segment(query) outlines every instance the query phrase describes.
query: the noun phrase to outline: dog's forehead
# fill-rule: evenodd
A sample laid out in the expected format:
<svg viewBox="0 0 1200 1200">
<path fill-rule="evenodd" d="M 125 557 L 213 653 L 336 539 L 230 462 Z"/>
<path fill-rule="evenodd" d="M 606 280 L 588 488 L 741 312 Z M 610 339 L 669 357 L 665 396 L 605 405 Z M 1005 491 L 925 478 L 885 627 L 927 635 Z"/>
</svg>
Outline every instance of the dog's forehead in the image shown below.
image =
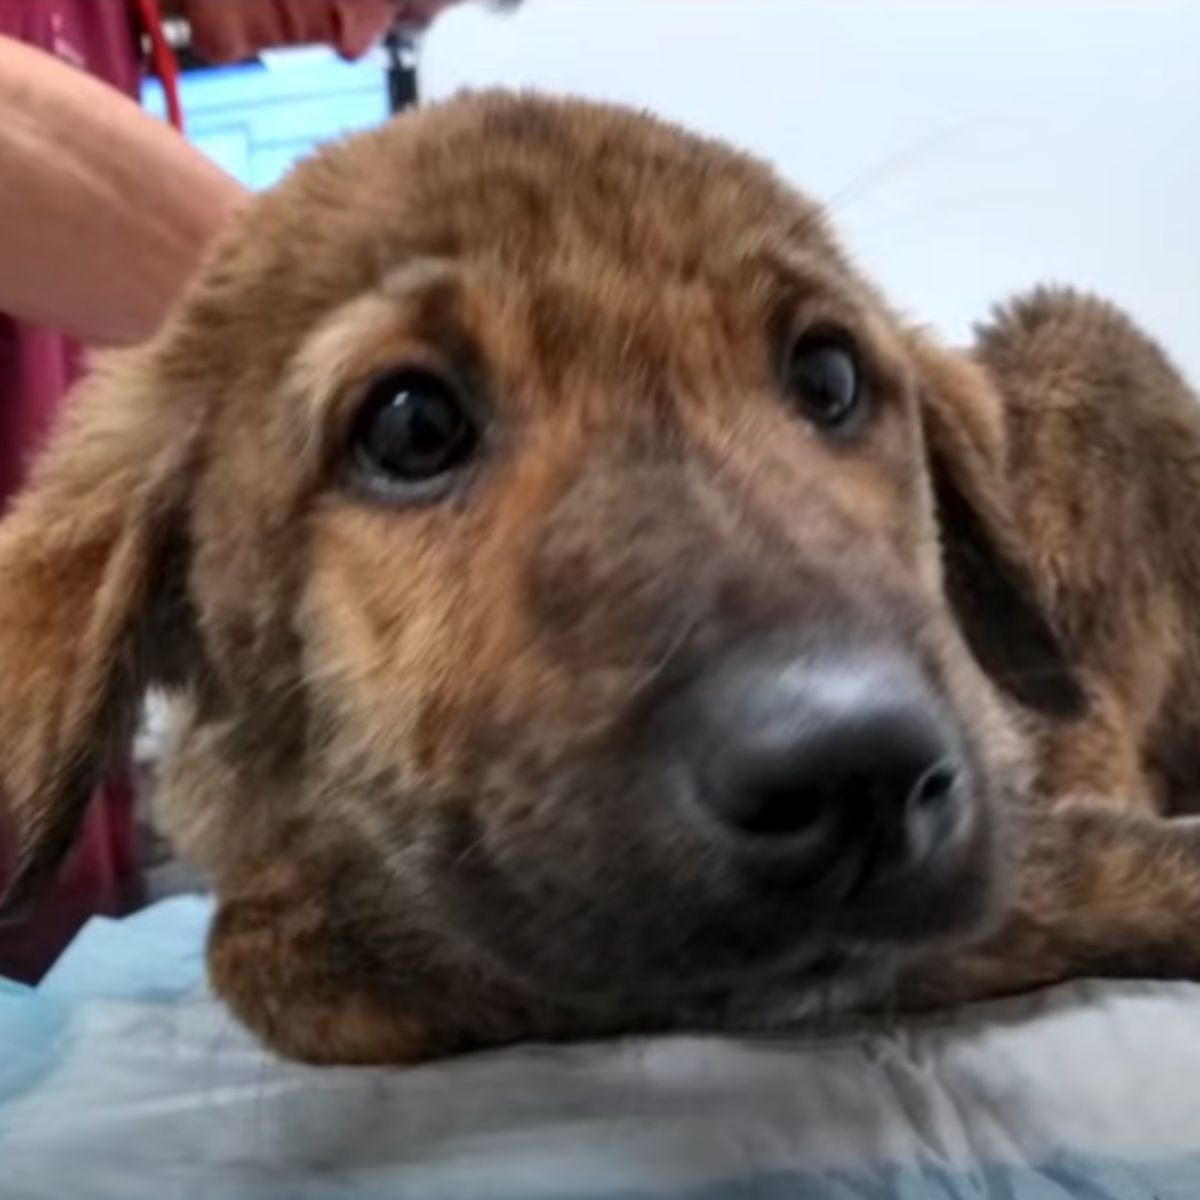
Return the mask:
<svg viewBox="0 0 1200 1200">
<path fill-rule="evenodd" d="M 811 248 L 830 247 L 815 206 L 782 185 L 765 166 L 726 147 L 642 114 L 598 105 L 492 94 L 463 99 L 386 127 L 377 137 L 346 146 L 346 169 L 357 175 L 355 191 L 367 209 L 390 196 L 396 204 L 392 224 L 395 235 L 441 253 L 513 255 L 525 263 L 538 255 L 570 254 L 584 243 L 648 265 L 669 266 L 715 254 L 723 244 L 749 235 L 791 238 Z M 378 186 L 383 197 L 364 196 Z"/>
<path fill-rule="evenodd" d="M 700 271 L 730 250 L 745 250 L 747 241 L 789 243 L 810 250 L 831 250 L 816 207 L 783 186 L 766 167 L 727 148 L 642 115 L 597 106 L 494 100 L 436 114 L 416 135 L 411 153 L 412 166 L 396 184 L 411 196 L 405 216 L 439 249 L 512 260 L 526 267 L 539 260 L 571 258 L 582 253 L 599 254 L 648 273 Z"/>
<path fill-rule="evenodd" d="M 544 267 L 586 277 L 588 263 L 640 273 L 651 281 L 715 271 L 723 262 L 758 251 L 799 251 L 842 275 L 849 272 L 815 205 L 782 183 L 769 168 L 747 155 L 642 114 L 601 105 L 500 94 L 463 97 L 406 117 L 319 154 L 256 205 L 232 253 L 244 282 L 290 290 L 289 305 L 299 304 L 305 295 L 343 301 L 377 283 L 387 272 L 417 257 L 494 262 L 526 276 Z"/>
</svg>

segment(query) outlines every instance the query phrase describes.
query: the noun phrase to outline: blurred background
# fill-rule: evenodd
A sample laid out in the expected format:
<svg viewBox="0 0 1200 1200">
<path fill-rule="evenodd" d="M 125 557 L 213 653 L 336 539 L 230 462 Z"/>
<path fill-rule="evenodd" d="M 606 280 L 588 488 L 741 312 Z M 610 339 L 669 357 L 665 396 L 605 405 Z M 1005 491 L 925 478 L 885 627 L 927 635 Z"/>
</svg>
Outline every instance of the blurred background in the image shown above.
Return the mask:
<svg viewBox="0 0 1200 1200">
<path fill-rule="evenodd" d="M 1194 379 L 1200 379 L 1200 225 L 1194 215 L 1200 188 L 1200 4 L 1183 0 L 526 0 L 502 17 L 486 5 L 461 5 L 447 11 L 417 43 L 401 47 L 401 92 L 427 103 L 466 87 L 504 85 L 572 92 L 646 107 L 766 155 L 791 180 L 826 203 L 848 246 L 900 307 L 956 340 L 1000 297 L 1045 279 L 1099 290 L 1121 303 L 1161 339 Z M 206 152 L 249 185 L 268 186 L 319 140 L 380 121 L 388 112 L 388 55 L 382 48 L 354 65 L 318 48 L 270 53 L 253 65 L 184 72 L 182 90 L 190 134 Z M 161 109 L 161 88 L 150 82 L 145 101 Z"/>
</svg>

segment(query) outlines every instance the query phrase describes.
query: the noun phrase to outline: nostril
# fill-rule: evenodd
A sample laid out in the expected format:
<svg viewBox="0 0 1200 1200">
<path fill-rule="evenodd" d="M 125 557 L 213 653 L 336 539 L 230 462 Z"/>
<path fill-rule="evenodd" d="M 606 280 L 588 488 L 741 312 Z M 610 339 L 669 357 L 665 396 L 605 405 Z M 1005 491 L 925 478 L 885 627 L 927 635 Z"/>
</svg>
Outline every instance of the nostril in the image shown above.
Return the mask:
<svg viewBox="0 0 1200 1200">
<path fill-rule="evenodd" d="M 753 782 L 743 779 L 736 784 L 733 795 L 725 799 L 723 816 L 724 822 L 743 834 L 756 837 L 776 837 L 794 835 L 819 828 L 833 810 L 834 795 L 829 787 L 790 778 L 769 779 L 761 777 Z"/>
<path fill-rule="evenodd" d="M 915 811 L 929 810 L 939 807 L 950 798 L 958 782 L 959 773 L 954 764 L 948 761 L 942 761 L 929 768 L 918 780 L 909 797 L 909 807 Z"/>
<path fill-rule="evenodd" d="M 890 721 L 882 730 L 868 722 L 855 721 L 817 734 L 807 733 L 785 748 L 726 749 L 721 767 L 705 781 L 712 792 L 708 803 L 730 829 L 755 838 L 833 835 L 842 828 L 850 838 L 887 834 L 889 838 L 900 838 L 907 821 L 933 817 L 953 796 L 960 776 L 956 762 L 945 754 L 945 744 L 935 744 L 918 729 L 904 728 L 902 738 Z"/>
</svg>

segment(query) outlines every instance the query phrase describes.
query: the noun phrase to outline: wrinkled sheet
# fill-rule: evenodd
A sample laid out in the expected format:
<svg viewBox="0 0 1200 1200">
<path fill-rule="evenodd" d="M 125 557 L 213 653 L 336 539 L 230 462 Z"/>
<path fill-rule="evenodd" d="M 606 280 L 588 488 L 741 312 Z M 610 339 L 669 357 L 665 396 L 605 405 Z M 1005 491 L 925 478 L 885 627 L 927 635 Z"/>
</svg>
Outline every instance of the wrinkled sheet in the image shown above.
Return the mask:
<svg viewBox="0 0 1200 1200">
<path fill-rule="evenodd" d="M 210 907 L 200 898 L 179 898 L 123 922 L 94 921 L 39 990 L 0 984 L 0 1196 L 5 1200 L 408 1200 L 738 1200 L 1001 1197 L 1016 1200 L 1197 1200 L 1200 1196 L 1200 987 L 1190 985 L 1081 983 L 932 1020 L 836 1035 L 763 1039 L 655 1038 L 568 1047 L 526 1047 L 415 1069 L 313 1069 L 277 1061 L 231 1021 L 204 985 L 202 955 Z"/>
</svg>

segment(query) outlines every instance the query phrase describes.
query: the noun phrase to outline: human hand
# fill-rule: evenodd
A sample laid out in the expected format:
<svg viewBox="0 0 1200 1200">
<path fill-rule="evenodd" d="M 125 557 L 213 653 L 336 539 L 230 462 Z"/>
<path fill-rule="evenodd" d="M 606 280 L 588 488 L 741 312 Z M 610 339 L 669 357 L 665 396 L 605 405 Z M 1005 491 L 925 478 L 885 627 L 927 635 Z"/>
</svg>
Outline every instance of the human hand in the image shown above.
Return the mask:
<svg viewBox="0 0 1200 1200">
<path fill-rule="evenodd" d="M 392 0 L 236 0 L 183 0 L 178 8 L 191 24 L 193 48 L 200 57 L 214 64 L 238 62 L 268 48 L 314 44 L 332 45 L 344 58 L 355 59 L 364 55 L 398 18 L 403 19 L 405 9 L 431 10 L 422 19 L 429 20 L 443 4 L 427 2 L 418 4 L 396 3 Z"/>
</svg>

